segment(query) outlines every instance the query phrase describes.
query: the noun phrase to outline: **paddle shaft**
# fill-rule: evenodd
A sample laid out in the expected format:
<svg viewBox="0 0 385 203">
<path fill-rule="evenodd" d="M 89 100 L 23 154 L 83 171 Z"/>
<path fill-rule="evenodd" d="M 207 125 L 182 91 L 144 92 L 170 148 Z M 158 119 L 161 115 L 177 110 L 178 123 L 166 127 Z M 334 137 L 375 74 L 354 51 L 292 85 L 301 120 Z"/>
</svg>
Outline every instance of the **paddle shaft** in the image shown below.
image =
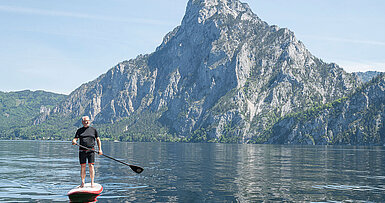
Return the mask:
<svg viewBox="0 0 385 203">
<path fill-rule="evenodd" d="M 125 163 L 126 162 L 121 161 L 107 155 L 106 156 L 103 152 L 103 154 L 100 154 L 103 156 L 118 162 L 125 165 L 129 166 L 133 171 L 137 173 L 141 173 L 143 170 L 144 169 L 138 166 L 133 165 Z M 82 148 L 95 152 L 95 153 L 99 154 L 99 152 L 90 148 L 88 148 L 77 143 L 76 144 L 76 145 Z"/>
</svg>

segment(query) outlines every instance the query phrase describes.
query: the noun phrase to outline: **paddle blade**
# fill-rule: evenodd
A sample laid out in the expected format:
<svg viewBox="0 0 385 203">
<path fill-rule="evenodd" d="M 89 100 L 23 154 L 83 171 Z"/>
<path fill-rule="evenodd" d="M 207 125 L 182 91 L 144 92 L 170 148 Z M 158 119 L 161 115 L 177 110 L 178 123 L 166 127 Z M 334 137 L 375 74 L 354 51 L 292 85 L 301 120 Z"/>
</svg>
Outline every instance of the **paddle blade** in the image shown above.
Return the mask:
<svg viewBox="0 0 385 203">
<path fill-rule="evenodd" d="M 135 172 L 139 174 L 140 173 L 144 170 L 144 169 L 138 166 L 133 165 L 129 165 L 131 169 Z"/>
</svg>

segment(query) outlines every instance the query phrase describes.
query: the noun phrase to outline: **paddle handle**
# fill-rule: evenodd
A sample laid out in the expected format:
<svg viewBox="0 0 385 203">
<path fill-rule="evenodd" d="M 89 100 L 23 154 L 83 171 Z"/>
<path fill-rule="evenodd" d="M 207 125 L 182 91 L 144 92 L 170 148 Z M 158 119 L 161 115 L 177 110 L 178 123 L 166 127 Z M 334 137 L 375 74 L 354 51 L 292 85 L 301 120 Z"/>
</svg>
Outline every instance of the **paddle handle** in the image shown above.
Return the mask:
<svg viewBox="0 0 385 203">
<path fill-rule="evenodd" d="M 93 150 L 95 149 L 88 148 L 77 143 L 74 144 L 82 148 L 90 151 L 95 152 L 99 154 L 99 151 Z"/>
<path fill-rule="evenodd" d="M 107 155 L 106 156 L 104 153 L 100 155 L 104 155 L 103 156 L 118 162 L 125 165 L 129 166 L 133 171 L 139 174 L 140 173 L 144 170 L 144 169 L 138 166 L 132 165 L 116 159 Z M 99 154 L 99 151 L 94 150 L 90 148 L 88 148 L 77 143 L 74 144 L 82 148 L 89 150 L 98 154 Z"/>
</svg>

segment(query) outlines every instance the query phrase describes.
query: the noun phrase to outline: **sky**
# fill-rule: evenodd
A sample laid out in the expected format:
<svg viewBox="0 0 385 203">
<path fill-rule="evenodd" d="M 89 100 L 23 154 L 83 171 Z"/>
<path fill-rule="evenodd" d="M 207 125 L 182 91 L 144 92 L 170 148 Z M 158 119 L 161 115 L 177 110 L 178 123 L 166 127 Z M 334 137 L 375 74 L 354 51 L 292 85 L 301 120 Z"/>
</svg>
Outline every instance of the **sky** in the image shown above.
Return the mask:
<svg viewBox="0 0 385 203">
<path fill-rule="evenodd" d="M 150 54 L 161 44 L 163 37 L 181 23 L 188 0 L 73 0 L 0 0 L 0 91 L 7 92 L 25 90 L 41 90 L 64 94 L 69 94 L 82 84 L 93 80 L 122 61 L 132 59 L 141 54 Z M 385 71 L 385 1 L 380 0 L 240 0 L 249 5 L 254 13 L 270 25 L 276 25 L 282 28 L 287 28 L 294 32 L 297 39 L 303 42 L 309 51 L 315 56 L 328 63 L 335 62 L 348 72 L 367 71 Z"/>
</svg>

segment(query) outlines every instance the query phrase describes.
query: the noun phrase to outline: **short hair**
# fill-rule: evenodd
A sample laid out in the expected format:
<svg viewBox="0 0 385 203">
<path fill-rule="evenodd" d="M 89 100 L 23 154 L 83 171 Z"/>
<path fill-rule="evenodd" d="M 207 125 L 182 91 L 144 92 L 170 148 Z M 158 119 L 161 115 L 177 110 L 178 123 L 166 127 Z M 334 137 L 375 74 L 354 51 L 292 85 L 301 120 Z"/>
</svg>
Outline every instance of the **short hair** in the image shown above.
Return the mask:
<svg viewBox="0 0 385 203">
<path fill-rule="evenodd" d="M 89 117 L 90 116 L 84 116 L 83 115 L 82 120 L 90 120 Z"/>
</svg>

